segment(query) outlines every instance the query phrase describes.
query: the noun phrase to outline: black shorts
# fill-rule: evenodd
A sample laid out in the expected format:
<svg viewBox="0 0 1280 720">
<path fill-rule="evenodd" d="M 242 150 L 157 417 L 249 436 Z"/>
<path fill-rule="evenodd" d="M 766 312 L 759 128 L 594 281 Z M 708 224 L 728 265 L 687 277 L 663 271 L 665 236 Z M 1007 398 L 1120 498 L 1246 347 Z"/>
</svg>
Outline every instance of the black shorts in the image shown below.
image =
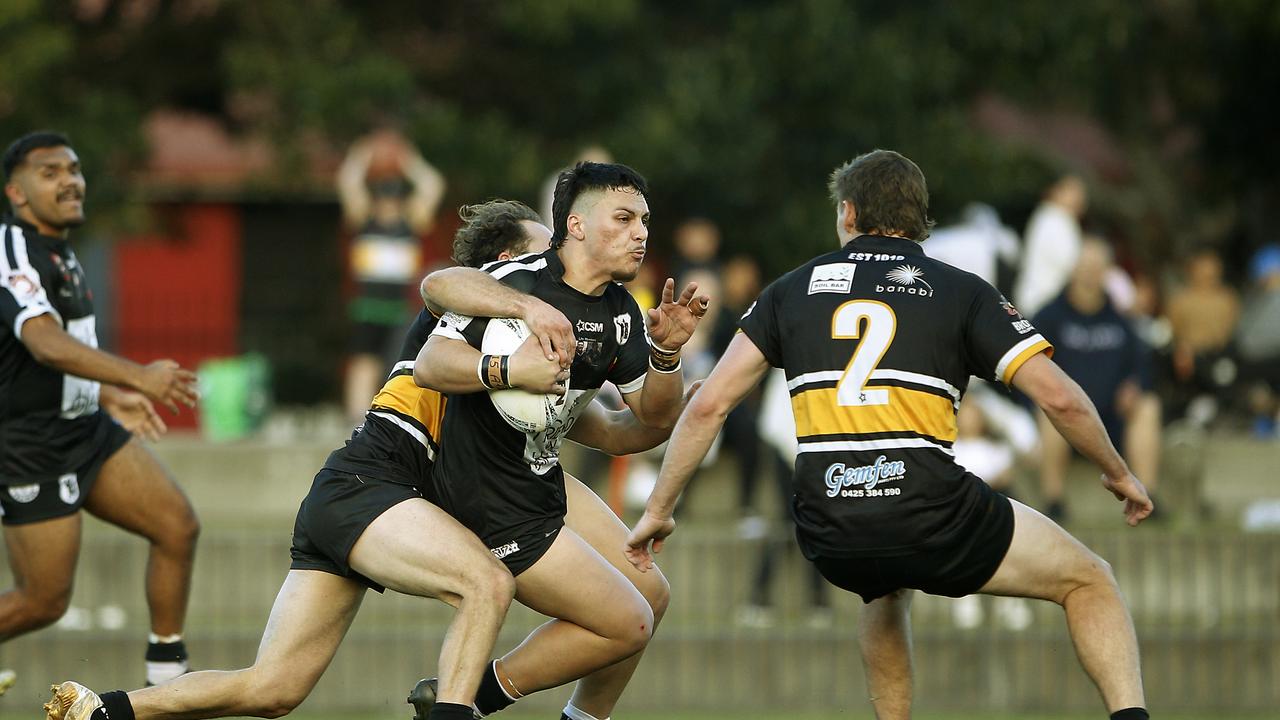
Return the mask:
<svg viewBox="0 0 1280 720">
<path fill-rule="evenodd" d="M 88 446 L 71 454 L 84 458 L 77 466 L 66 473 L 18 480 L 0 488 L 0 520 L 5 525 L 20 525 L 54 519 L 76 513 L 83 506 L 102 467 L 108 459 L 128 443 L 132 435 L 106 413 L 100 411 L 84 442 Z"/>
<path fill-rule="evenodd" d="M 365 354 L 384 357 L 395 350 L 395 345 L 403 335 L 404 323 L 387 324 L 372 322 L 354 322 L 351 327 L 349 350 L 352 354 Z"/>
<path fill-rule="evenodd" d="M 941 547 L 900 556 L 859 558 L 841 558 L 819 557 L 813 559 L 814 565 L 827 580 L 838 587 L 859 594 L 866 604 L 902 588 L 917 589 L 930 594 L 952 597 L 962 597 L 976 592 L 992 578 L 1007 553 L 1013 536 L 1014 520 L 1012 505 L 1007 498 L 989 489 L 985 511 L 976 512 L 954 541 Z"/>
<path fill-rule="evenodd" d="M 506 537 L 497 537 L 481 538 L 490 551 L 505 565 L 514 577 L 531 567 L 550 549 L 564 524 L 562 517 L 558 523 L 552 523 L 532 531 L 523 532 L 514 538 Z"/>
<path fill-rule="evenodd" d="M 318 570 L 357 581 L 379 592 L 386 590 L 383 586 L 354 571 L 348 563 L 348 557 L 353 546 L 369 525 L 388 509 L 408 499 L 422 498 L 421 493 L 414 487 L 323 467 L 315 476 L 311 489 L 301 504 L 296 518 L 291 551 L 291 569 Z"/>
</svg>

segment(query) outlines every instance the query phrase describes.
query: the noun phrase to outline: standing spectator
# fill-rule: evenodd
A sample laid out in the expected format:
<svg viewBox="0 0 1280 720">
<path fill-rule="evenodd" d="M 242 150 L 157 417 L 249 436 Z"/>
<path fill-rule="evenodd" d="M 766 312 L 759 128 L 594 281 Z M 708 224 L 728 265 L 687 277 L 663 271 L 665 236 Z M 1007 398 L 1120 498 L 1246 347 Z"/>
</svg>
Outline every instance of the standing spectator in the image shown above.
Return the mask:
<svg viewBox="0 0 1280 720">
<path fill-rule="evenodd" d="M 1245 303 L 1236 334 L 1236 344 L 1241 368 L 1241 377 L 1247 390 L 1249 405 L 1254 417 L 1253 424 L 1255 434 L 1261 437 L 1273 437 L 1276 431 L 1277 395 L 1280 391 L 1280 245 L 1273 244 L 1262 247 L 1250 261 L 1250 275 L 1255 286 Z"/>
<path fill-rule="evenodd" d="M 704 217 L 694 217 L 683 221 L 674 230 L 674 239 L 676 254 L 672 261 L 671 274 L 676 280 L 678 286 L 682 287 L 691 282 L 697 282 L 700 291 L 710 297 L 713 301 L 704 319 L 713 329 L 718 321 L 722 293 L 720 285 L 720 267 L 717 256 L 721 242 L 721 233 L 715 223 Z M 719 355 L 712 350 L 711 333 L 702 333 L 694 336 L 684 349 L 684 357 L 688 376 L 695 379 L 706 377 Z"/>
<path fill-rule="evenodd" d="M 983 203 L 972 203 L 965 208 L 963 220 L 960 224 L 935 229 L 922 245 L 927 255 L 953 266 L 977 275 L 990 284 L 997 286 L 1001 266 L 1012 266 L 1018 261 L 1019 241 L 1017 233 L 1002 223 L 994 208 Z"/>
<path fill-rule="evenodd" d="M 358 422 L 385 376 L 384 359 L 417 304 L 411 302 L 421 270 L 420 236 L 431 228 L 445 189 L 444 177 L 399 134 L 385 129 L 354 142 L 338 171 L 337 188 L 346 225 L 356 234 L 350 248 L 350 265 L 357 292 L 350 306 L 352 332 L 345 387 L 345 408 L 349 417 Z"/>
<path fill-rule="evenodd" d="M 1185 286 L 1171 296 L 1167 308 L 1172 331 L 1172 371 L 1176 382 L 1174 412 L 1177 417 L 1189 411 L 1193 420 L 1203 423 L 1214 416 L 1225 387 L 1235 378 L 1234 363 L 1229 359 L 1228 352 L 1240 314 L 1240 302 L 1237 291 L 1223 283 L 1222 261 L 1216 251 L 1210 248 L 1200 248 L 1187 259 L 1185 267 Z M 1197 402 L 1202 409 L 1192 410 L 1191 402 Z"/>
<path fill-rule="evenodd" d="M 1113 444 L 1124 449 L 1123 458 L 1153 491 L 1157 485 L 1160 448 L 1160 402 L 1152 390 L 1151 353 L 1128 319 L 1119 313 L 1110 300 L 1104 284 L 1113 260 L 1110 247 L 1099 238 L 1088 237 L 1082 242 L 1079 259 L 1066 290 L 1035 317 L 1032 324 L 1057 348 L 1053 360 L 1078 383 L 1095 406 Z M 1069 446 L 1041 412 L 1041 484 L 1048 517 L 1060 521 L 1065 518 L 1064 487 L 1072 452 Z"/>
<path fill-rule="evenodd" d="M 1014 300 L 1025 316 L 1031 317 L 1061 293 L 1080 254 L 1081 242 L 1080 221 L 1087 207 L 1087 189 L 1082 179 L 1072 174 L 1061 178 L 1048 189 L 1043 200 L 1031 217 L 1027 227 L 1021 269 L 1015 285 Z"/>
</svg>

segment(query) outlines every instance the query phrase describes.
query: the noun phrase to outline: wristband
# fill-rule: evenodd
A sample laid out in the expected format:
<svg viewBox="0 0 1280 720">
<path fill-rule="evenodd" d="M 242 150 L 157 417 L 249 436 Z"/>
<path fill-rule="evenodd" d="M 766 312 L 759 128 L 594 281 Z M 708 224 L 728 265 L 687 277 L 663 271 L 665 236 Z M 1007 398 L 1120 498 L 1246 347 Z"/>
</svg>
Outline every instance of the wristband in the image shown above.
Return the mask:
<svg viewBox="0 0 1280 720">
<path fill-rule="evenodd" d="M 655 344 L 650 338 L 649 343 L 651 349 L 651 353 L 665 359 L 673 359 L 680 354 L 681 348 L 677 348 L 673 350 L 667 349 Z"/>
<path fill-rule="evenodd" d="M 650 354 L 649 363 L 650 368 L 659 373 L 668 374 L 679 372 L 682 367 L 682 360 L 678 357 L 673 360 L 660 358 L 653 354 Z"/>
<path fill-rule="evenodd" d="M 510 386 L 508 361 L 509 355 L 491 355 L 485 354 L 480 360 L 477 370 L 480 381 L 485 388 L 490 390 L 506 388 Z"/>
</svg>

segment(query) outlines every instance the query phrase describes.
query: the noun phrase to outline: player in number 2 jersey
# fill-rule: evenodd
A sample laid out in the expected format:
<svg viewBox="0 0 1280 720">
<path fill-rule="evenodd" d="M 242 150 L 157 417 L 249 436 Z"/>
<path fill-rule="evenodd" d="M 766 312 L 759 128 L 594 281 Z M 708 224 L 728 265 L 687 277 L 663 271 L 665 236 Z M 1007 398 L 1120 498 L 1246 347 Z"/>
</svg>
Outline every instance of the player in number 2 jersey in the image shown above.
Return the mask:
<svg viewBox="0 0 1280 720">
<path fill-rule="evenodd" d="M 627 544 L 632 562 L 643 569 L 675 526 L 670 517 L 676 500 L 730 411 L 773 366 L 785 369 L 799 440 L 791 506 L 803 552 L 831 583 L 860 595 L 868 605 L 859 618 L 868 685 L 878 718 L 909 718 L 912 687 L 908 613 L 911 589 L 957 597 L 977 592 L 1047 599 L 1062 605 L 1083 664 L 1096 683 L 1113 718 L 1146 718 L 1136 638 L 1129 615 L 1108 565 L 1043 515 L 1000 495 L 955 463 L 956 409 L 972 374 L 1014 385 L 1034 400 L 1069 441 L 1103 470 L 1103 484 L 1124 502 L 1128 523 L 1136 526 L 1153 508 L 1145 490 L 1113 448 L 1088 397 L 1049 359 L 1052 347 L 994 288 L 975 276 L 926 257 L 919 244 L 928 232 L 926 184 L 918 166 L 895 152 L 875 150 L 839 168 L 831 178 L 841 247 L 807 262 L 771 284 L 740 320 L 741 331 L 676 426 L 656 487 Z"/>
</svg>

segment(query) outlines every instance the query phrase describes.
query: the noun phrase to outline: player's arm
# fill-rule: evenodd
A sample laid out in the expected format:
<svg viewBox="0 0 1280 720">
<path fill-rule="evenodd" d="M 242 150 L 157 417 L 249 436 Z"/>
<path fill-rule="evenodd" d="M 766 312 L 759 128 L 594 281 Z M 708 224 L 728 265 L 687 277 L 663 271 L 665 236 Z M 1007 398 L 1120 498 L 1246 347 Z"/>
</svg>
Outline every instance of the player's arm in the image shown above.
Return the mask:
<svg viewBox="0 0 1280 720">
<path fill-rule="evenodd" d="M 372 200 L 364 181 L 372 158 L 372 147 L 366 139 L 354 143 L 348 152 L 338 170 L 335 182 L 344 220 L 351 227 L 359 227 L 368 219 Z"/>
<path fill-rule="evenodd" d="M 514 317 L 523 320 L 546 353 L 549 359 L 558 358 L 563 367 L 571 365 L 576 343 L 571 323 L 559 310 L 538 298 L 520 291 L 503 283 L 484 271 L 467 267 L 452 267 L 433 272 L 425 277 L 420 288 L 422 298 L 427 307 L 438 315 L 446 310 L 473 317 Z"/>
<path fill-rule="evenodd" d="M 1126 463 L 1113 446 L 1093 404 L 1081 388 L 1044 354 L 1040 353 L 1030 358 L 1018 368 L 1012 378 L 1012 384 L 1033 400 L 1067 441 L 1103 471 L 1103 485 L 1124 503 L 1127 523 L 1134 527 L 1151 513 L 1153 505 L 1141 481 L 1131 473 Z"/>
<path fill-rule="evenodd" d="M 674 425 L 681 412 L 684 384 L 681 369 L 681 350 L 691 337 L 709 306 L 709 297 L 697 294 L 697 283 L 690 283 L 678 298 L 674 298 L 674 279 L 668 278 L 664 286 L 659 306 L 647 312 L 647 331 L 651 343 L 649 365 L 642 387 L 637 391 L 622 394 L 624 400 L 642 424 L 656 428 L 668 428 Z"/>
<path fill-rule="evenodd" d="M 763 378 L 770 366 L 764 355 L 745 334 L 738 333 L 701 388 L 693 397 L 680 417 L 666 451 L 656 485 L 646 505 L 645 512 L 628 537 L 626 551 L 628 560 L 643 572 L 654 566 L 652 554 L 660 551 L 665 538 L 674 530 L 673 512 L 678 499 L 719 433 L 729 412 L 740 403 Z"/>
<path fill-rule="evenodd" d="M 504 356 L 486 356 L 464 340 L 433 333 L 424 344 L 415 361 L 413 377 L 417 385 L 446 393 L 462 394 L 506 387 L 517 387 L 531 392 L 564 394 L 567 373 L 554 358 L 547 358 L 535 338 L 530 336 L 514 353 L 505 357 L 507 372 L 506 382 L 502 381 L 501 369 L 504 361 Z M 497 368 L 491 368 L 486 358 L 497 358 Z"/>
<path fill-rule="evenodd" d="M 64 373 L 138 391 L 153 401 L 161 403 L 176 413 L 180 404 L 194 407 L 198 396 L 195 386 L 196 376 L 191 372 L 181 368 L 173 360 L 158 360 L 145 366 L 86 345 L 68 334 L 50 314 L 46 313 L 27 320 L 22 324 L 21 340 L 37 361 Z"/>
<path fill-rule="evenodd" d="M 408 154 L 401 167 L 414 190 L 407 201 L 407 221 L 414 233 L 419 234 L 427 232 L 433 225 L 446 188 L 446 182 L 442 174 L 415 149 Z"/>
<path fill-rule="evenodd" d="M 587 406 L 570 431 L 567 436 L 570 440 L 613 456 L 627 455 L 647 451 L 659 445 L 670 437 L 671 429 L 653 428 L 641 423 L 630 409 L 610 410 L 597 399 Z M 684 395 L 682 404 L 687 405 L 704 381 L 699 380 L 692 385 Z"/>
</svg>

